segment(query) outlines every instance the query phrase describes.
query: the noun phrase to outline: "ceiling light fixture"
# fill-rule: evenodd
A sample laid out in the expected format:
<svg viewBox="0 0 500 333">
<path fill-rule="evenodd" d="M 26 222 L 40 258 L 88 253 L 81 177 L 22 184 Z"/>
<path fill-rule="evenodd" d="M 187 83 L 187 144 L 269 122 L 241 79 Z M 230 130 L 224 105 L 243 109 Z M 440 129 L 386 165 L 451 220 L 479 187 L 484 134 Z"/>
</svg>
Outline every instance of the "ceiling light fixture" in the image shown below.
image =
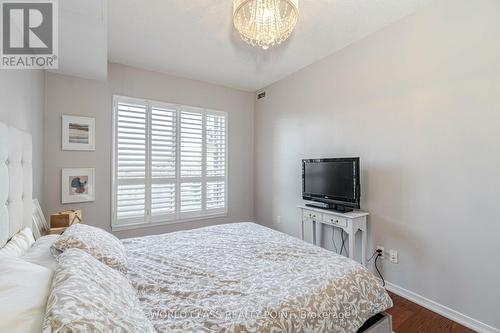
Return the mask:
<svg viewBox="0 0 500 333">
<path fill-rule="evenodd" d="M 239 32 L 243 40 L 254 46 L 260 46 L 265 50 L 272 46 L 279 44 L 286 40 L 291 34 L 294 29 L 299 17 L 298 0 L 234 0 L 233 15 L 234 25 Z"/>
</svg>

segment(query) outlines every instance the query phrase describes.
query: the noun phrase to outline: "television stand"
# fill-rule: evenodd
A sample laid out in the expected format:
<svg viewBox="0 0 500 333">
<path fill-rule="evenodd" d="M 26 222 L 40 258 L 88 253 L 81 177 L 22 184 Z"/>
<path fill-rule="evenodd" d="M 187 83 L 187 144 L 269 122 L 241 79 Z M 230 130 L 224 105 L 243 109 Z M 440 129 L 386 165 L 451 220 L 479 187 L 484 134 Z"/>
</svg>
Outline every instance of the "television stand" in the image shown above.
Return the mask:
<svg viewBox="0 0 500 333">
<path fill-rule="evenodd" d="M 367 219 L 368 213 L 363 211 L 355 210 L 351 212 L 343 213 L 323 208 L 312 207 L 309 205 L 302 205 L 298 207 L 301 213 L 301 239 L 304 240 L 304 229 L 305 225 L 312 229 L 312 243 L 318 246 L 322 246 L 323 240 L 323 234 L 322 230 L 324 226 L 343 229 L 348 235 L 348 256 L 352 259 L 356 259 L 356 252 L 360 253 L 359 261 L 362 265 L 366 265 L 367 237 Z M 356 233 L 361 232 L 361 244 L 358 244 Z M 361 245 L 359 250 L 357 245 Z"/>
<path fill-rule="evenodd" d="M 307 203 L 309 204 L 305 204 L 305 206 L 315 208 L 328 210 L 336 212 L 343 213 L 353 212 L 355 210 L 347 206 L 335 204 L 323 204 L 325 205 L 317 204 L 313 204 Z"/>
</svg>

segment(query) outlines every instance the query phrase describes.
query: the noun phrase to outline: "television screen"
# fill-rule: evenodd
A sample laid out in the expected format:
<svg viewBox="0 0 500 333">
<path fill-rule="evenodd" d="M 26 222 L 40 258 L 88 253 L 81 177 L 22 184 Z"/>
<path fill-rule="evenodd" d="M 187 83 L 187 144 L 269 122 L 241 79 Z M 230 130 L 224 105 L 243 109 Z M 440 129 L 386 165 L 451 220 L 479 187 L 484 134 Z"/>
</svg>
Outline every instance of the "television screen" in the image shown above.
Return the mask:
<svg viewBox="0 0 500 333">
<path fill-rule="evenodd" d="M 303 195 L 304 199 L 309 200 L 322 201 L 328 203 L 344 204 L 359 206 L 359 158 L 339 158 L 337 159 L 329 159 L 307 160 L 303 160 Z"/>
<path fill-rule="evenodd" d="M 342 198 L 350 200 L 355 200 L 355 172 L 352 162 L 321 162 L 319 163 L 307 163 L 305 168 L 306 184 L 305 192 L 314 195 L 319 195 L 328 196 L 334 198 Z"/>
</svg>

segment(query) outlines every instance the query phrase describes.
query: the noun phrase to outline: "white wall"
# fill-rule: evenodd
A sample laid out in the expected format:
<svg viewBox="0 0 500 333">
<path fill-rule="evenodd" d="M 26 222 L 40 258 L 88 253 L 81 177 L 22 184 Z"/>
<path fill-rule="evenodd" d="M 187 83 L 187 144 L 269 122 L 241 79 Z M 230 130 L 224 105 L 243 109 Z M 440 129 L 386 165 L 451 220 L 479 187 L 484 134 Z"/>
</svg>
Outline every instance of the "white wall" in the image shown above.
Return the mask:
<svg viewBox="0 0 500 333">
<path fill-rule="evenodd" d="M 33 197 L 38 199 L 43 207 L 43 152 L 44 148 L 43 144 L 44 96 L 44 72 L 37 70 L 0 70 L 0 121 L 9 125 L 31 133 L 33 140 Z"/>
<path fill-rule="evenodd" d="M 362 208 L 371 212 L 369 221 L 372 243 L 399 250 L 400 264 L 383 263 L 383 270 L 387 280 L 495 327 L 500 328 L 500 314 L 498 304 L 500 297 L 500 266 L 498 260 L 500 246 L 500 0 L 441 0 L 434 3 L 422 10 L 267 88 L 267 98 L 256 102 L 256 216 L 258 222 L 295 235 L 299 236 L 299 213 L 295 206 L 301 202 L 301 158 L 360 156 L 362 168 Z M 277 223 L 277 216 L 281 216 L 281 223 Z"/>
<path fill-rule="evenodd" d="M 110 230 L 111 205 L 111 191 L 112 95 L 115 94 L 210 108 L 229 112 L 228 145 L 228 202 L 229 212 L 227 218 L 214 219 L 126 231 L 115 233 L 120 237 L 128 237 L 167 232 L 221 223 L 254 220 L 253 187 L 253 172 L 254 149 L 253 145 L 254 95 L 250 93 L 200 82 L 137 69 L 117 64 L 110 64 L 108 81 L 95 81 L 50 73 L 46 74 L 45 144 L 45 195 L 48 214 L 64 209 L 83 208 L 84 222 Z M 96 201 L 92 203 L 81 203 L 69 205 L 61 205 L 60 182 L 60 172 L 63 167 L 96 167 Z M 61 118 L 62 114 L 96 117 L 96 152 L 73 152 L 61 150 Z"/>
</svg>

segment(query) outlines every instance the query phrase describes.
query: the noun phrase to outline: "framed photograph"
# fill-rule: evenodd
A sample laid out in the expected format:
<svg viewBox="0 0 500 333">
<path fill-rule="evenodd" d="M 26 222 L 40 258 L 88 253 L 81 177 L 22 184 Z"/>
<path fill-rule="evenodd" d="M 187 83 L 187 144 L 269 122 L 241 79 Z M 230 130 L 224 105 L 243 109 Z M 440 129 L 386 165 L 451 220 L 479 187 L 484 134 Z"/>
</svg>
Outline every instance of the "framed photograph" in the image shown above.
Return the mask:
<svg viewBox="0 0 500 333">
<path fill-rule="evenodd" d="M 95 118 L 75 116 L 63 115 L 62 120 L 62 150 L 85 151 L 95 151 Z"/>
<path fill-rule="evenodd" d="M 62 204 L 71 203 L 95 201 L 95 168 L 62 168 L 62 180 L 61 182 L 62 188 L 61 192 L 62 196 Z"/>
</svg>

